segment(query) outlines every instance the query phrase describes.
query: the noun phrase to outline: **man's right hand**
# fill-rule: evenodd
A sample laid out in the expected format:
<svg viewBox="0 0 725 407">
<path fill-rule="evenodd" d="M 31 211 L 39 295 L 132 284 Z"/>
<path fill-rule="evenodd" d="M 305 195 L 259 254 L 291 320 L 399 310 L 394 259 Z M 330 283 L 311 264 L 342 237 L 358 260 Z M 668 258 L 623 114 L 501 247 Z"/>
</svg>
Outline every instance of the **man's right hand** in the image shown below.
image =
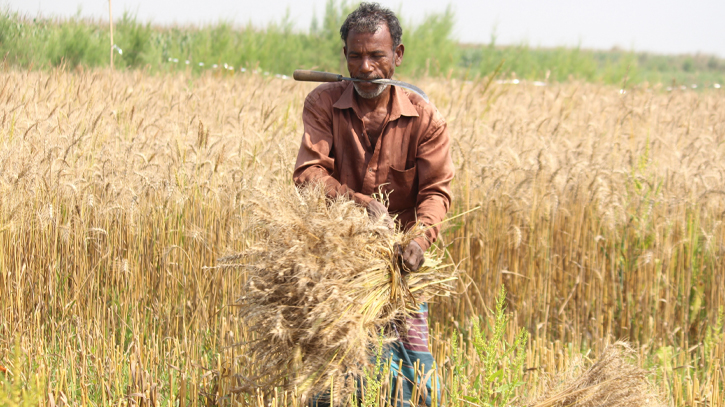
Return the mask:
<svg viewBox="0 0 725 407">
<path fill-rule="evenodd" d="M 378 201 L 373 199 L 368 204 L 366 208 L 368 214 L 371 220 L 374 222 L 381 220 L 390 230 L 394 230 L 395 227 L 394 222 L 390 216 L 388 210 L 383 204 Z"/>
</svg>

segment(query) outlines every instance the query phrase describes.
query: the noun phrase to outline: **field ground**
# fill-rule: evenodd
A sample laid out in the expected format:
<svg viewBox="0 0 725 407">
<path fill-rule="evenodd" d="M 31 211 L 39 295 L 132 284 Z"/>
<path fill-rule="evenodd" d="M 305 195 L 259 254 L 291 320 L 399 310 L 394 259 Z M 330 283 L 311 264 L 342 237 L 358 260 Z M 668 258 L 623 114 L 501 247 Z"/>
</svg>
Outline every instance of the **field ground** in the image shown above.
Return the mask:
<svg viewBox="0 0 725 407">
<path fill-rule="evenodd" d="M 254 189 L 289 184 L 301 132 L 301 106 L 312 85 L 255 75 L 164 75 L 79 69 L 74 72 L 5 70 L 0 75 L 0 360 L 0 405 L 205 405 L 235 401 L 244 405 L 263 403 L 259 398 L 228 394 L 254 363 L 237 344 L 250 339 L 248 328 L 238 323 L 234 304 L 243 283 L 243 272 L 214 268 L 216 258 L 243 250 L 254 239 L 247 231 L 245 203 Z M 723 406 L 725 367 L 725 97 L 721 91 L 667 91 L 644 85 L 623 89 L 577 82 L 547 87 L 430 79 L 418 83 L 448 120 L 457 172 L 453 214 L 479 208 L 449 223 L 440 245 L 463 273 L 460 297 L 431 305 L 432 349 L 444 372 L 443 385 L 475 380 L 481 368 L 471 343 L 472 320 L 480 316 L 483 330 L 491 335 L 491 310 L 502 284 L 507 290 L 506 303 L 510 318 L 505 336 L 510 342 L 521 327 L 529 332 L 523 386 L 518 388 L 517 404 L 541 391 L 550 375 L 564 370 L 577 358 L 593 359 L 619 337 L 629 340 L 638 354 L 637 363 L 652 370 L 652 381 L 675 406 Z M 468 405 L 464 399 L 444 399 L 443 404 Z M 450 358 L 461 353 L 465 356 L 453 367 Z M 516 377 L 504 362 L 504 376 Z"/>
</svg>

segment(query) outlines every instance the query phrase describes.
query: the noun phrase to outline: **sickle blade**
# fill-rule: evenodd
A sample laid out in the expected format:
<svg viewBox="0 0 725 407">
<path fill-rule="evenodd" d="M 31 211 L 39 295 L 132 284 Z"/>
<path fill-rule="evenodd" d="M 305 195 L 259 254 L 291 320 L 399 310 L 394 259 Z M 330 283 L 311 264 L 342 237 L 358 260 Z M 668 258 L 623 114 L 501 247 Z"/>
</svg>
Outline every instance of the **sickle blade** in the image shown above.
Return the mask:
<svg viewBox="0 0 725 407">
<path fill-rule="evenodd" d="M 419 88 L 411 84 L 404 82 L 396 80 L 386 79 L 376 79 L 369 82 L 380 84 L 387 84 L 401 87 L 410 90 L 414 92 L 420 96 L 429 104 L 429 99 L 425 92 Z"/>
<path fill-rule="evenodd" d="M 367 80 L 352 78 L 344 77 L 340 77 L 339 80 L 346 80 L 356 82 L 368 82 L 372 83 L 398 86 L 412 91 L 420 96 L 429 104 L 429 99 L 423 90 L 411 84 L 401 81 L 389 79 L 379 79 Z"/>
</svg>

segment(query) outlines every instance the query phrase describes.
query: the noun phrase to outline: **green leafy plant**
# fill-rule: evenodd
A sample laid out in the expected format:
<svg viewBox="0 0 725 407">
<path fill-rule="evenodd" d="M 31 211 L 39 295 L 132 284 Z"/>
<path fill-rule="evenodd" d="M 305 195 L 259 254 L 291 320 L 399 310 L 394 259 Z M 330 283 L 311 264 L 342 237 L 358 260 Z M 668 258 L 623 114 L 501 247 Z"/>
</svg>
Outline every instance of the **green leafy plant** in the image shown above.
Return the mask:
<svg viewBox="0 0 725 407">
<path fill-rule="evenodd" d="M 483 367 L 470 384 L 464 373 L 468 361 L 462 358 L 455 335 L 452 339 L 453 384 L 449 390 L 449 394 L 453 405 L 458 405 L 462 401 L 475 405 L 488 406 L 504 406 L 509 404 L 515 396 L 515 390 L 523 384 L 523 372 L 528 336 L 528 332 L 522 328 L 511 344 L 505 338 L 506 328 L 509 318 L 505 313 L 506 289 L 502 286 L 496 301 L 493 325 L 489 327 L 488 338 L 481 327 L 478 318 L 472 319 L 471 334 L 474 349 Z"/>
<path fill-rule="evenodd" d="M 45 383 L 42 383 L 40 377 L 36 374 L 27 375 L 27 372 L 23 372 L 23 359 L 21 355 L 21 346 L 17 338 L 14 349 L 14 356 L 13 365 L 5 372 L 0 371 L 0 406 L 13 407 L 24 407 L 37 406 L 40 402 L 40 396 Z"/>
<path fill-rule="evenodd" d="M 383 358 L 383 336 L 381 331 L 380 338 L 375 348 L 375 362 L 373 367 L 363 367 L 363 379 L 364 387 L 362 394 L 361 407 L 375 407 L 378 403 L 378 397 L 385 381 L 389 378 L 390 374 L 389 368 L 390 364 Z M 351 404 L 356 406 L 356 403 Z"/>
<path fill-rule="evenodd" d="M 718 316 L 715 325 L 708 325 L 703 343 L 705 349 L 704 354 L 708 356 L 718 343 L 725 341 L 725 310 L 722 306 L 718 308 Z"/>
</svg>

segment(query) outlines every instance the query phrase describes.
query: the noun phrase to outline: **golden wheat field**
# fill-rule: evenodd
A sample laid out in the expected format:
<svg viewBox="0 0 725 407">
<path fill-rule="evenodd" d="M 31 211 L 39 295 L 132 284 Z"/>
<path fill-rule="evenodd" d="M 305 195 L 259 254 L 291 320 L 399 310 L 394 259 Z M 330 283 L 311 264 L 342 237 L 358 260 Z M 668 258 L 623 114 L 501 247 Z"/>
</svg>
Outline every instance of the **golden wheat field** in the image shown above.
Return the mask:
<svg viewBox="0 0 725 407">
<path fill-rule="evenodd" d="M 244 271 L 217 267 L 216 259 L 252 246 L 247 203 L 256 191 L 289 185 L 301 134 L 301 103 L 314 85 L 251 74 L 197 76 L 99 70 L 5 71 L 0 75 L 0 405 L 299 406 L 302 402 L 293 395 L 266 388 L 253 395 L 237 392 L 254 361 L 244 350 L 250 335 L 234 305 L 245 280 Z M 719 90 L 667 92 L 655 85 L 619 88 L 583 83 L 542 86 L 500 84 L 485 78 L 469 82 L 430 78 L 417 81 L 448 120 L 457 170 L 452 215 L 470 212 L 449 222 L 438 249 L 461 273 L 458 296 L 431 304 L 431 349 L 441 369 L 441 405 L 477 407 L 464 395 L 482 373 L 470 327 L 479 323 L 490 336 L 496 296 L 504 285 L 509 322 L 503 338 L 511 343 L 522 327 L 529 332 L 522 378 L 513 405 L 532 403 L 557 376 L 576 364 L 591 365 L 608 345 L 622 338 L 632 343 L 632 362 L 650 371 L 649 379 L 667 405 L 723 407 L 725 399 L 725 94 Z M 513 378 L 519 373 L 503 362 L 502 375 Z M 462 397 L 452 397 L 445 387 L 457 387 Z"/>
</svg>

